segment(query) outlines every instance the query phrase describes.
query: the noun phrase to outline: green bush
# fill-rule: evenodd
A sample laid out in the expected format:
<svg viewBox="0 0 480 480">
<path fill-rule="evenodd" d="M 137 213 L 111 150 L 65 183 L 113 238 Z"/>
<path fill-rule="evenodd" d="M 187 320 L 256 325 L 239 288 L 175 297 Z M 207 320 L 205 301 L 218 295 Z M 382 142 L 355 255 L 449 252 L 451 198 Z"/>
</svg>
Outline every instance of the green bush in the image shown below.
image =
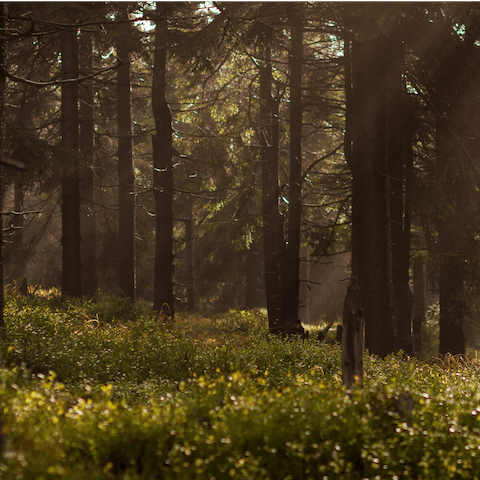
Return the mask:
<svg viewBox="0 0 480 480">
<path fill-rule="evenodd" d="M 450 357 L 425 363 L 395 354 L 383 360 L 366 355 L 364 387 L 346 391 L 341 383 L 340 347 L 295 338 L 283 339 L 267 334 L 264 316 L 236 310 L 212 320 L 201 317 L 180 317 L 174 325 L 163 327 L 151 313 L 131 305 L 117 308 L 110 297 L 96 302 L 25 299 L 20 297 L 8 299 L 4 351 L 9 368 L 0 370 L 0 407 L 8 449 L 0 462 L 0 478 L 23 479 L 214 479 L 233 478 L 258 479 L 443 479 L 480 478 L 480 395 L 478 391 L 478 361 Z M 99 312 L 99 323 L 88 321 Z"/>
</svg>

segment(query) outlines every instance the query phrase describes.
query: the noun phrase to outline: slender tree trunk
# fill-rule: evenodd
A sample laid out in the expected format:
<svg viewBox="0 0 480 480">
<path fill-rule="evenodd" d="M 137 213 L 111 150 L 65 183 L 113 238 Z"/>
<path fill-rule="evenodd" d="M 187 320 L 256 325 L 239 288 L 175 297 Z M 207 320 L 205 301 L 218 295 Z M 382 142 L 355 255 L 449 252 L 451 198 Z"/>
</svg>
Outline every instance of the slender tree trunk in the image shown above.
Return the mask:
<svg viewBox="0 0 480 480">
<path fill-rule="evenodd" d="M 344 153 L 346 162 L 352 173 L 355 168 L 355 164 L 352 153 L 353 123 L 354 116 L 360 114 L 354 108 L 353 97 L 352 74 L 352 60 L 351 56 L 352 42 L 351 38 L 352 34 L 348 28 L 344 31 L 344 68 L 345 90 L 345 122 L 344 145 Z M 355 204 L 360 201 L 361 187 L 354 177 L 352 184 L 352 188 L 357 192 L 352 195 L 352 215 L 351 219 L 352 224 L 351 233 L 351 276 L 358 279 L 359 273 L 358 250 L 356 235 L 356 229 L 352 225 L 361 223 L 361 209 L 360 204 Z"/>
<path fill-rule="evenodd" d="M 309 285 L 311 273 L 310 258 L 309 245 L 301 248 L 302 256 L 302 261 L 300 269 L 301 273 L 301 278 L 300 293 L 299 295 L 301 304 L 300 307 L 300 316 L 303 324 L 310 324 L 310 285 Z"/>
<path fill-rule="evenodd" d="M 24 207 L 25 189 L 23 172 L 19 172 L 18 176 L 14 182 L 14 210 L 16 214 L 12 215 L 11 225 L 15 230 L 10 237 L 11 243 L 6 245 L 3 254 L 9 257 L 9 263 L 12 267 L 11 279 L 16 281 L 20 286 L 24 278 L 27 255 L 24 244 L 24 215 L 22 214 Z M 23 92 L 19 111 L 18 124 L 20 130 L 27 130 L 31 124 L 31 110 L 28 104 L 28 88 L 26 85 Z M 29 154 L 26 142 L 20 141 L 17 146 L 13 156 L 20 162 L 25 163 L 26 159 Z"/>
<path fill-rule="evenodd" d="M 154 169 L 154 189 L 156 212 L 156 226 L 154 292 L 153 309 L 159 311 L 163 311 L 173 318 L 175 305 L 174 300 L 173 205 L 174 195 L 172 118 L 169 106 L 166 99 L 166 76 L 168 41 L 167 43 L 168 25 L 167 21 L 168 5 L 164 3 L 157 3 L 157 11 L 159 18 L 156 22 L 154 67 L 152 93 L 152 102 L 156 131 L 153 141 Z"/>
<path fill-rule="evenodd" d="M 5 131 L 4 127 L 5 123 L 5 77 L 4 73 L 5 67 L 6 45 L 5 38 L 0 41 L 0 68 L 2 71 L 2 75 L 0 75 L 0 161 L 0 213 L 3 209 L 3 169 L 2 165 L 4 156 L 4 139 Z M 0 224 L 1 231 L 0 238 L 0 341 L 3 345 L 4 315 L 4 284 L 3 261 L 3 219 Z M 5 29 L 7 26 L 7 2 L 0 2 L 0 26 Z M 3 359 L 0 355 L 0 361 L 3 367 Z"/>
<path fill-rule="evenodd" d="M 118 126 L 118 166 L 119 188 L 118 194 L 119 212 L 119 220 L 118 283 L 121 293 L 135 301 L 135 287 L 136 283 L 135 274 L 135 181 L 133 159 L 133 146 L 130 86 L 130 52 L 128 47 L 122 40 L 117 43 L 117 54 L 122 64 L 117 69 L 117 104 Z"/>
<path fill-rule="evenodd" d="M 421 256 L 415 257 L 413 264 L 413 285 L 414 303 L 413 326 L 413 353 L 417 355 L 421 355 L 423 351 L 422 338 L 422 328 L 426 320 L 426 296 L 425 273 L 424 262 Z"/>
<path fill-rule="evenodd" d="M 386 99 L 387 83 L 385 68 L 389 61 L 388 49 L 384 48 L 383 37 L 367 40 L 354 42 L 352 51 L 353 69 L 353 148 L 351 164 L 353 175 L 353 233 L 358 259 L 358 273 L 364 312 L 366 334 L 365 345 L 370 352 L 384 357 L 394 350 L 395 327 L 393 300 L 391 243 L 390 233 L 389 188 L 386 159 L 387 151 L 387 137 L 386 133 L 387 103 Z"/>
<path fill-rule="evenodd" d="M 272 31 L 271 27 L 262 26 L 259 73 L 260 79 L 260 126 L 259 131 L 260 155 L 262 167 L 262 207 L 263 229 L 264 261 L 264 268 L 269 326 L 270 333 L 283 333 L 285 326 L 282 316 L 280 272 L 278 249 L 278 198 L 279 194 L 278 179 L 278 163 L 274 153 L 274 145 L 272 124 L 273 114 L 273 101 L 271 91 L 272 76 L 271 53 L 271 41 Z"/>
<path fill-rule="evenodd" d="M 80 86 L 79 92 L 80 102 L 80 151 L 82 155 L 83 166 L 80 171 L 81 220 L 82 252 L 83 277 L 82 282 L 82 290 L 84 294 L 91 296 L 97 292 L 98 284 L 98 277 L 96 247 L 96 228 L 94 174 L 95 150 L 94 125 L 94 103 L 93 80 L 84 80 Z M 81 33 L 80 39 L 81 75 L 89 75 L 93 70 L 93 36 L 91 32 Z"/>
<path fill-rule="evenodd" d="M 300 249 L 302 202 L 301 196 L 302 190 L 302 120 L 303 116 L 302 93 L 303 32 L 303 19 L 300 8 L 294 9 L 295 15 L 292 20 L 291 43 L 291 49 L 289 61 L 290 71 L 290 161 L 289 184 L 288 233 L 288 242 L 286 248 L 286 256 L 285 281 L 283 304 L 283 313 L 286 318 L 298 322 L 299 314 L 300 265 Z"/>
<path fill-rule="evenodd" d="M 81 296 L 81 281 L 82 277 L 81 268 L 81 244 L 79 176 L 77 162 L 79 138 L 78 127 L 79 123 L 78 110 L 78 84 L 75 80 L 62 84 L 61 113 L 61 126 L 62 146 L 64 157 L 68 164 L 64 166 L 64 171 L 62 175 L 62 289 L 63 295 L 74 296 Z M 61 30 L 62 75 L 62 79 L 73 79 L 78 78 L 78 47 L 75 29 Z"/>
<path fill-rule="evenodd" d="M 185 222 L 185 238 L 186 260 L 186 272 L 187 294 L 187 310 L 191 312 L 195 310 L 195 279 L 194 256 L 194 222 L 193 213 L 194 199 L 191 195 L 187 201 L 187 214 Z"/>
<path fill-rule="evenodd" d="M 244 304 L 246 309 L 253 309 L 261 305 L 259 298 L 259 280 L 262 270 L 262 245 L 260 241 L 254 240 L 250 246 L 246 251 L 246 266 L 245 275 L 246 279 L 245 288 L 245 300 Z"/>
</svg>

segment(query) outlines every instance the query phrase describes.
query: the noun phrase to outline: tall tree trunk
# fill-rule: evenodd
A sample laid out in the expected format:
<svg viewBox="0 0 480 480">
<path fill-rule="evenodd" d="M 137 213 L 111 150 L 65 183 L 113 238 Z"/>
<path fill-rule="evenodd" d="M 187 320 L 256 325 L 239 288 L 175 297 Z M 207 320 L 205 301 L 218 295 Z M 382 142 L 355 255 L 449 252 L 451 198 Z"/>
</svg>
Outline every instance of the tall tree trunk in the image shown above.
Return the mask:
<svg viewBox="0 0 480 480">
<path fill-rule="evenodd" d="M 81 296 L 82 292 L 81 287 L 81 242 L 80 219 L 80 201 L 78 163 L 78 148 L 79 138 L 78 127 L 79 123 L 78 108 L 78 84 L 75 80 L 62 84 L 61 105 L 61 125 L 62 147 L 65 160 L 68 164 L 64 166 L 62 177 L 62 294 L 70 296 Z M 66 29 L 61 31 L 62 76 L 64 80 L 78 78 L 78 47 L 76 35 L 76 29 Z"/>
<path fill-rule="evenodd" d="M 24 215 L 22 214 L 24 207 L 25 189 L 23 172 L 19 172 L 17 177 L 14 182 L 14 210 L 16 213 L 12 215 L 10 225 L 15 229 L 13 233 L 10 237 L 11 243 L 5 246 L 4 253 L 10 259 L 9 264 L 12 265 L 11 272 L 11 280 L 17 281 L 17 285 L 21 285 L 24 278 L 27 256 L 24 244 Z M 31 117 L 32 113 L 28 103 L 28 93 L 29 89 L 26 85 L 23 92 L 19 111 L 18 124 L 19 129 L 25 131 L 32 127 Z M 13 154 L 15 159 L 22 163 L 28 159 L 29 153 L 27 145 L 29 142 L 19 141 Z"/>
<path fill-rule="evenodd" d="M 310 324 L 310 300 L 311 296 L 310 291 L 310 279 L 311 275 L 310 254 L 309 247 L 308 245 L 301 248 L 302 254 L 300 272 L 301 270 L 301 280 L 300 291 L 299 295 L 301 304 L 300 307 L 300 316 L 303 324 Z"/>
<path fill-rule="evenodd" d="M 291 42 L 291 50 L 289 59 L 290 77 L 290 161 L 289 184 L 288 229 L 287 235 L 288 241 L 286 247 L 286 264 L 284 282 L 285 282 L 283 304 L 283 313 L 286 319 L 298 321 L 299 313 L 300 265 L 300 249 L 302 202 L 301 196 L 302 190 L 302 120 L 303 116 L 302 93 L 303 32 L 303 16 L 301 12 L 302 5 L 294 9 L 292 21 Z"/>
<path fill-rule="evenodd" d="M 426 318 L 426 291 L 424 262 L 422 257 L 418 256 L 414 258 L 413 267 L 413 288 L 414 302 L 413 325 L 413 353 L 417 355 L 421 355 L 423 351 L 422 338 L 422 328 L 425 324 Z"/>
<path fill-rule="evenodd" d="M 194 220 L 193 215 L 194 197 L 190 195 L 187 201 L 187 213 L 185 223 L 185 239 L 186 261 L 186 273 L 187 295 L 187 310 L 191 312 L 195 310 L 195 279 L 194 256 Z"/>
<path fill-rule="evenodd" d="M 344 58 L 345 104 L 345 122 L 344 145 L 344 153 L 346 162 L 352 173 L 355 168 L 355 163 L 353 160 L 352 144 L 354 111 L 353 96 L 352 73 L 352 60 L 351 56 L 352 44 L 352 33 L 347 26 L 343 33 L 344 39 Z M 351 234 L 351 276 L 358 279 L 359 273 L 358 250 L 356 236 L 356 228 L 352 227 L 355 222 L 361 222 L 361 209 L 360 204 L 354 205 L 360 198 L 360 189 L 357 193 L 352 195 L 352 216 L 350 219 L 352 223 Z M 352 188 L 355 189 L 358 182 L 354 178 Z M 354 219 L 357 217 L 358 221 Z"/>
<path fill-rule="evenodd" d="M 156 225 L 154 290 L 153 309 L 159 311 L 163 311 L 173 318 L 175 306 L 174 301 L 174 278 L 173 221 L 174 182 L 173 169 L 173 134 L 171 113 L 166 98 L 166 78 L 168 39 L 168 25 L 167 20 L 168 4 L 158 2 L 157 11 L 159 17 L 156 21 L 154 69 L 152 91 L 152 102 L 156 131 L 153 141 L 154 173 L 154 191 L 156 211 Z"/>
<path fill-rule="evenodd" d="M 246 262 L 245 275 L 246 279 L 245 286 L 245 300 L 244 304 L 246 309 L 253 309 L 260 306 L 262 303 L 259 298 L 259 279 L 263 270 L 262 265 L 262 243 L 258 240 L 254 240 L 246 251 Z"/>
<path fill-rule="evenodd" d="M 135 300 L 135 181 L 133 159 L 133 144 L 130 87 L 130 52 L 126 43 L 120 40 L 117 44 L 117 56 L 122 63 L 117 70 L 117 104 L 118 126 L 118 168 L 119 186 L 118 197 L 119 209 L 118 274 L 118 284 L 121 292 L 128 297 Z"/>
<path fill-rule="evenodd" d="M 351 164 L 353 175 L 353 235 L 358 258 L 358 273 L 364 310 L 366 335 L 365 346 L 372 353 L 383 357 L 394 351 L 395 326 L 393 299 L 391 241 L 390 233 L 389 188 L 386 159 L 387 153 L 387 142 L 386 127 L 387 109 L 386 92 L 388 87 L 385 67 L 389 62 L 389 52 L 384 46 L 384 37 L 360 41 L 354 41 L 352 50 L 353 116 L 353 148 Z"/>
<path fill-rule="evenodd" d="M 274 152 L 274 146 L 272 122 L 273 116 L 273 102 L 271 90 L 272 78 L 271 51 L 272 27 L 261 26 L 259 75 L 260 79 L 260 123 L 259 130 L 260 156 L 262 167 L 262 208 L 263 230 L 264 260 L 264 268 L 269 326 L 270 333 L 283 333 L 285 326 L 282 316 L 280 270 L 278 249 L 278 198 L 279 194 L 278 177 L 278 162 Z"/>
<path fill-rule="evenodd" d="M 436 124 L 435 150 L 437 163 L 435 183 L 439 186 L 439 196 L 444 202 L 437 202 L 438 208 L 436 223 L 438 236 L 439 266 L 439 299 L 440 307 L 439 330 L 439 354 L 465 354 L 465 336 L 463 328 L 466 300 L 465 282 L 468 277 L 469 260 L 470 255 L 469 240 L 471 234 L 469 219 L 477 210 L 469 210 L 470 196 L 478 188 L 470 182 L 477 174 L 471 164 L 477 149 L 470 150 L 471 142 L 478 138 L 476 130 L 472 128 L 473 119 L 479 114 L 478 100 L 470 93 L 477 91 L 478 57 L 476 42 L 478 31 L 475 21 L 467 27 L 467 33 L 464 41 L 451 36 L 451 25 L 444 18 L 436 22 L 438 48 L 434 76 L 434 93 L 432 100 Z"/>
<path fill-rule="evenodd" d="M 94 125 L 94 101 L 93 80 L 84 80 L 80 86 L 79 92 L 80 102 L 80 149 L 83 165 L 80 172 L 81 220 L 81 233 L 82 241 L 81 248 L 83 269 L 82 290 L 85 295 L 93 296 L 97 291 L 98 285 L 97 256 L 96 251 L 96 228 L 94 176 L 95 150 Z M 80 40 L 80 54 L 81 76 L 93 73 L 93 34 L 89 32 L 81 33 Z"/>
<path fill-rule="evenodd" d="M 411 354 L 412 350 L 411 321 L 412 317 L 413 297 L 409 287 L 410 245 L 410 205 L 406 195 L 409 191 L 407 183 L 407 168 L 410 169 L 412 143 L 411 126 L 412 122 L 408 106 L 404 83 L 402 76 L 405 70 L 405 53 L 401 38 L 397 35 L 391 35 L 387 46 L 391 60 L 387 69 L 388 92 L 387 107 L 387 170 L 390 187 L 390 225 L 392 241 L 392 266 L 395 306 L 396 331 L 397 335 L 394 346 L 395 350 L 401 349 L 407 354 Z"/>
<path fill-rule="evenodd" d="M 3 73 L 5 69 L 6 43 L 4 36 L 4 39 L 0 39 L 0 68 L 2 71 L 2 75 L 0 75 L 0 161 L 0 213 L 3 209 L 3 169 L 2 165 L 4 157 L 4 138 L 5 132 L 4 128 L 5 122 L 5 76 Z M 0 223 L 0 251 L 0 341 L 3 345 L 4 315 L 4 285 L 3 262 L 3 219 Z M 7 19 L 8 15 L 6 2 L 0 2 L 0 27 L 6 30 L 7 24 Z M 0 361 L 3 367 L 3 359 L 0 355 Z"/>
<path fill-rule="evenodd" d="M 461 179 L 461 165 L 457 160 L 459 152 L 455 153 L 458 141 L 452 133 L 452 126 L 447 124 L 447 117 L 443 119 L 437 117 L 436 136 L 436 143 L 437 159 L 444 165 L 448 165 L 444 182 L 445 195 L 450 205 L 439 212 L 436 222 L 438 236 L 439 264 L 439 301 L 440 307 L 439 330 L 439 352 L 442 356 L 447 353 L 456 354 L 465 354 L 465 338 L 463 328 L 465 301 L 464 281 L 465 277 L 465 227 L 461 222 L 464 215 L 463 194 L 463 183 Z"/>
</svg>

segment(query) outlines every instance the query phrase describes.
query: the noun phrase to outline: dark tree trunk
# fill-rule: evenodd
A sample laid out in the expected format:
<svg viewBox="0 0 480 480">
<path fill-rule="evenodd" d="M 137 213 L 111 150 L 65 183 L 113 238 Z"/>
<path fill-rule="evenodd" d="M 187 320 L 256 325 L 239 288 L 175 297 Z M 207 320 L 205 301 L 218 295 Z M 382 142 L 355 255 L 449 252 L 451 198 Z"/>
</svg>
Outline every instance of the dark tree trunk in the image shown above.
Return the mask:
<svg viewBox="0 0 480 480">
<path fill-rule="evenodd" d="M 345 122 L 344 145 L 344 153 L 347 164 L 353 173 L 355 169 L 355 163 L 353 159 L 353 145 L 352 147 L 354 110 L 352 76 L 352 62 L 351 53 L 352 47 L 351 32 L 347 29 L 344 33 L 344 67 L 345 89 Z M 351 276 L 358 279 L 359 273 L 358 248 L 356 236 L 356 229 L 353 224 L 361 222 L 361 208 L 359 203 L 361 190 L 359 189 L 352 197 L 352 215 L 350 219 L 352 223 L 351 234 Z M 352 187 L 355 190 L 358 183 L 354 177 Z"/>
<path fill-rule="evenodd" d="M 83 272 L 82 287 L 83 294 L 91 296 L 97 292 L 98 284 L 98 277 L 96 247 L 96 227 L 94 177 L 95 149 L 94 126 L 94 103 L 93 80 L 84 80 L 80 86 L 79 92 L 80 102 L 80 149 L 83 165 L 80 171 L 81 221 L 82 244 L 81 245 Z M 93 73 L 93 35 L 90 31 L 80 35 L 80 54 L 81 76 Z"/>
<path fill-rule="evenodd" d="M 464 281 L 465 277 L 465 226 L 461 224 L 464 213 L 463 197 L 463 185 L 461 179 L 461 165 L 455 161 L 456 154 L 452 151 L 457 144 L 456 138 L 451 135 L 452 130 L 450 126 L 446 124 L 446 119 L 437 118 L 436 135 L 436 143 L 437 157 L 442 163 L 449 162 L 450 166 L 447 170 L 444 180 L 444 195 L 448 198 L 449 206 L 441 210 L 436 221 L 438 237 L 439 265 L 439 300 L 440 308 L 439 331 L 439 352 L 442 356 L 447 353 L 456 354 L 465 354 L 465 338 L 463 328 L 465 301 Z"/>
<path fill-rule="evenodd" d="M 311 295 L 310 290 L 310 278 L 311 274 L 310 257 L 309 246 L 307 245 L 301 248 L 301 254 L 300 275 L 301 281 L 299 293 L 300 301 L 300 317 L 303 324 L 310 324 L 310 299 Z"/>
<path fill-rule="evenodd" d="M 274 151 L 273 126 L 273 102 L 271 90 L 272 78 L 271 51 L 272 29 L 266 26 L 261 26 L 260 55 L 259 75 L 260 79 L 260 125 L 259 132 L 260 156 L 262 167 L 262 208 L 263 230 L 264 260 L 264 269 L 269 327 L 270 333 L 283 333 L 286 325 L 282 316 L 280 270 L 278 246 L 278 219 L 279 215 L 278 204 L 279 189 L 278 182 L 278 162 Z"/>
<path fill-rule="evenodd" d="M 168 5 L 161 3 L 157 3 L 157 12 L 159 17 L 156 22 L 154 67 L 152 93 L 152 102 L 156 131 L 153 141 L 154 169 L 154 189 L 156 212 L 156 226 L 154 292 L 153 309 L 159 311 L 163 311 L 173 318 L 174 312 L 174 262 L 173 239 L 173 203 L 174 195 L 172 119 L 170 109 L 166 99 L 166 75 L 168 40 L 168 26 L 167 19 Z"/>
<path fill-rule="evenodd" d="M 135 301 L 135 183 L 133 159 L 133 144 L 130 87 L 130 50 L 122 40 L 117 43 L 117 56 L 122 63 L 117 70 L 117 104 L 118 126 L 118 166 L 119 188 L 118 194 L 119 212 L 118 273 L 118 283 L 121 293 Z"/>
<path fill-rule="evenodd" d="M 303 116 L 302 93 L 303 32 L 303 18 L 300 8 L 294 10 L 294 15 L 292 19 L 291 44 L 291 50 L 289 59 L 290 77 L 290 157 L 289 190 L 288 224 L 286 252 L 285 258 L 286 263 L 283 292 L 283 314 L 285 318 L 295 322 L 299 321 L 300 260 L 300 249 L 302 202 L 301 196 L 302 190 L 302 120 Z"/>
<path fill-rule="evenodd" d="M 471 160 L 476 154 L 475 150 L 469 151 L 471 139 L 476 139 L 478 135 L 471 125 L 478 114 L 478 100 L 470 94 L 477 89 L 478 55 L 475 43 L 478 36 L 478 30 L 471 38 L 469 34 L 475 27 L 475 21 L 468 28 L 465 42 L 451 35 L 451 27 L 447 21 L 439 20 L 436 25 L 437 47 L 432 102 L 435 115 L 436 126 L 436 183 L 439 187 L 439 195 L 443 202 L 437 202 L 436 224 L 438 236 L 439 292 L 440 313 L 439 326 L 440 331 L 439 354 L 465 354 L 465 336 L 463 328 L 465 311 L 466 295 L 464 284 L 468 277 L 470 249 L 468 246 L 470 233 L 468 219 L 477 210 L 470 210 L 469 200 L 471 194 L 477 190 L 477 186 L 471 184 L 472 173 Z M 478 175 L 474 169 L 473 176 Z"/>
<path fill-rule="evenodd" d="M 392 243 L 392 268 L 394 292 L 396 328 L 395 350 L 401 349 L 407 354 L 411 354 L 412 350 L 411 321 L 412 317 L 413 297 L 409 287 L 410 241 L 410 206 L 407 196 L 408 187 L 407 182 L 408 175 L 407 170 L 411 163 L 411 119 L 402 75 L 405 70 L 405 54 L 403 45 L 400 37 L 396 35 L 390 37 L 387 47 L 391 58 L 387 72 L 387 79 L 389 86 L 387 104 L 387 165 L 390 188 L 390 223 Z"/>
<path fill-rule="evenodd" d="M 25 188 L 23 182 L 23 176 L 18 176 L 14 182 L 14 212 L 10 217 L 9 223 L 5 226 L 14 230 L 9 233 L 9 242 L 4 247 L 4 257 L 8 259 L 8 273 L 5 281 L 10 282 L 16 281 L 17 286 L 20 286 L 25 275 L 25 270 L 27 258 L 27 254 L 24 243 L 24 215 L 20 212 L 23 212 L 24 208 Z M 22 162 L 21 156 L 18 151 L 14 156 L 18 161 Z"/>
<path fill-rule="evenodd" d="M 385 46 L 384 38 L 378 38 L 354 42 L 352 51 L 353 117 L 353 149 L 351 163 L 353 175 L 353 234 L 358 262 L 358 274 L 364 313 L 366 334 L 365 345 L 370 352 L 383 357 L 394 351 L 395 325 L 393 302 L 392 263 L 390 227 L 389 196 L 389 185 L 387 173 L 387 134 L 386 129 L 387 107 L 387 78 L 385 69 L 390 59 L 388 50 Z"/>
<path fill-rule="evenodd" d="M 421 256 L 415 257 L 415 258 L 413 265 L 413 288 L 414 302 L 413 325 L 413 353 L 417 355 L 421 355 L 423 350 L 422 339 L 422 328 L 425 324 L 426 316 L 426 292 L 424 262 Z"/>
<path fill-rule="evenodd" d="M 262 246 L 260 241 L 254 240 L 250 246 L 246 251 L 246 264 L 245 275 L 246 279 L 245 288 L 245 300 L 244 304 L 246 309 L 253 309 L 260 306 L 262 303 L 258 296 L 260 296 L 259 291 L 261 287 L 259 285 L 259 278 L 261 278 L 262 266 Z"/>
<path fill-rule="evenodd" d="M 5 38 L 0 41 L 0 68 L 3 72 L 0 76 L 0 159 L 2 162 L 0 162 L 0 212 L 3 211 L 3 181 L 3 168 L 2 166 L 4 156 L 5 114 L 5 77 L 4 73 L 5 67 L 6 43 Z M 3 342 L 4 318 L 4 285 L 3 262 L 3 220 L 0 224 L 2 234 L 0 236 L 0 342 Z M 0 26 L 5 29 L 7 25 L 7 2 L 0 2 Z M 3 448 L 3 434 L 0 432 L 0 444 Z M 0 361 L 3 367 L 3 359 L 0 355 Z"/>
<path fill-rule="evenodd" d="M 70 296 L 81 296 L 82 292 L 81 287 L 82 274 L 81 269 L 81 242 L 80 219 L 80 201 L 78 163 L 78 151 L 79 137 L 78 128 L 79 124 L 78 107 L 78 84 L 75 80 L 62 84 L 61 109 L 61 125 L 62 147 L 65 162 L 62 180 L 62 294 Z M 62 79 L 73 79 L 78 78 L 78 47 L 75 29 L 66 29 L 61 31 L 62 75 Z"/>
<path fill-rule="evenodd" d="M 343 314 L 343 326 L 340 330 L 342 335 L 341 339 L 342 349 L 342 380 L 346 387 L 348 388 L 355 384 L 362 385 L 364 376 L 363 367 L 364 343 L 364 322 L 360 289 L 356 283 L 355 277 L 352 277 L 352 281 L 348 288 L 344 303 Z M 339 336 L 339 332 L 337 332 L 337 341 Z"/>
<path fill-rule="evenodd" d="M 11 243 L 6 245 L 3 254 L 9 257 L 9 263 L 11 270 L 10 281 L 17 281 L 17 285 L 21 285 L 24 278 L 27 259 L 27 254 L 24 243 L 24 215 L 22 214 L 24 207 L 25 190 L 23 172 L 19 172 L 17 177 L 14 182 L 14 213 L 11 218 L 10 225 L 14 230 L 10 237 Z M 26 85 L 23 93 L 19 111 L 18 124 L 19 129 L 26 131 L 32 127 L 31 120 L 31 110 L 28 104 L 28 93 L 29 89 Z M 27 146 L 28 142 L 20 141 L 17 146 L 13 155 L 15 159 L 24 164 L 28 160 L 29 152 Z"/>
<path fill-rule="evenodd" d="M 194 199 L 191 195 L 187 200 L 187 213 L 185 223 L 185 239 L 186 261 L 187 304 L 187 310 L 191 312 L 195 310 L 195 279 L 194 256 L 194 222 L 193 213 Z"/>
</svg>

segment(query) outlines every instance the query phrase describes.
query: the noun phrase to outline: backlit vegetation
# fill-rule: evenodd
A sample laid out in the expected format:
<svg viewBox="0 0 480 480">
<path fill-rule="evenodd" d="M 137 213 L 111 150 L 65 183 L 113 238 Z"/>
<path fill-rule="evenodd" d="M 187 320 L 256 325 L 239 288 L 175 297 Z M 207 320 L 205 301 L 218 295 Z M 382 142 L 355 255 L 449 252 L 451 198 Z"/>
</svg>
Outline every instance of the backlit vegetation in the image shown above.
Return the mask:
<svg viewBox="0 0 480 480">
<path fill-rule="evenodd" d="M 478 386 L 479 361 L 450 357 L 440 360 L 420 361 L 391 356 L 384 360 L 366 356 L 364 387 L 347 393 L 341 384 L 340 346 L 295 338 L 281 339 L 266 334 L 266 319 L 259 313 L 232 311 L 218 318 L 179 315 L 174 325 L 162 325 L 151 312 L 117 298 L 101 296 L 93 301 L 63 301 L 54 295 L 41 298 L 9 297 L 6 308 L 5 368 L 0 371 L 1 410 L 7 445 L 0 467 L 0 478 L 137 479 L 235 478 L 272 479 L 478 478 L 480 467 L 480 396 Z"/>
</svg>

